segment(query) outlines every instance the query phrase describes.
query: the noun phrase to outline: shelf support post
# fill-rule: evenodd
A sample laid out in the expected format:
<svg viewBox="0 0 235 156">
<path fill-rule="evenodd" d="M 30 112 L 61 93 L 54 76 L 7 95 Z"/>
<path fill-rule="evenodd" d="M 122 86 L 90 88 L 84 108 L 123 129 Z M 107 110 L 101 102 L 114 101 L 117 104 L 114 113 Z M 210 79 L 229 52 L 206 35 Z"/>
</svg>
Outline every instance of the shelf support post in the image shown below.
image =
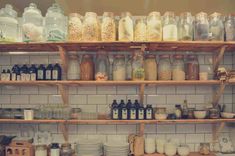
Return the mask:
<svg viewBox="0 0 235 156">
<path fill-rule="evenodd" d="M 61 96 L 63 101 L 64 105 L 68 105 L 68 100 L 69 102 L 68 97 L 68 87 L 64 85 L 60 84 L 58 86 L 60 93 Z"/>
<path fill-rule="evenodd" d="M 214 75 L 215 77 L 215 73 L 216 73 L 218 69 L 222 58 L 223 58 L 224 54 L 225 51 L 227 46 L 225 45 L 223 46 L 222 47 L 218 53 L 216 57 L 214 57 L 213 63 L 213 67 Z"/>
<path fill-rule="evenodd" d="M 68 125 L 65 123 L 60 123 L 59 126 L 59 128 L 63 135 L 65 142 L 66 143 L 68 143 L 69 139 L 68 130 Z"/>
<path fill-rule="evenodd" d="M 143 104 L 144 102 L 144 94 L 145 84 L 140 84 L 140 96 L 139 94 L 140 99 L 140 103 Z"/>
<path fill-rule="evenodd" d="M 213 100 L 212 101 L 213 107 L 219 106 L 218 105 L 218 103 L 222 94 L 224 93 L 224 90 L 226 86 L 226 82 L 225 81 L 221 81 L 221 83 L 219 87 L 214 93 Z"/>
<path fill-rule="evenodd" d="M 140 123 L 139 127 L 140 125 L 139 130 L 139 134 L 140 136 L 144 136 L 145 124 L 144 123 Z"/>
<path fill-rule="evenodd" d="M 221 122 L 217 128 L 217 125 L 215 124 L 212 125 L 213 137 L 213 144 L 215 144 L 219 137 L 220 132 L 224 129 L 225 125 L 225 122 Z"/>
<path fill-rule="evenodd" d="M 65 49 L 61 46 L 58 45 L 57 47 L 58 47 L 59 52 L 61 60 L 62 69 L 65 77 L 67 78 L 67 73 L 68 63 L 68 59 Z"/>
</svg>

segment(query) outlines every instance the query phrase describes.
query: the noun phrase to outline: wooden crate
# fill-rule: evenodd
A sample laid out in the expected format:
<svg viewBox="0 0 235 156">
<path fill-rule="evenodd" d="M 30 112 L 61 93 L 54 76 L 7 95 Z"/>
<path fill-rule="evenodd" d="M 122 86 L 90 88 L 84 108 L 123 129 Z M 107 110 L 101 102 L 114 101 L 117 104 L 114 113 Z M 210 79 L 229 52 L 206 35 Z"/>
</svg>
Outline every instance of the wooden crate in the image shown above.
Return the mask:
<svg viewBox="0 0 235 156">
<path fill-rule="evenodd" d="M 32 144 L 26 141 L 12 141 L 12 143 L 8 146 L 6 148 L 6 156 L 34 156 L 34 149 Z"/>
</svg>

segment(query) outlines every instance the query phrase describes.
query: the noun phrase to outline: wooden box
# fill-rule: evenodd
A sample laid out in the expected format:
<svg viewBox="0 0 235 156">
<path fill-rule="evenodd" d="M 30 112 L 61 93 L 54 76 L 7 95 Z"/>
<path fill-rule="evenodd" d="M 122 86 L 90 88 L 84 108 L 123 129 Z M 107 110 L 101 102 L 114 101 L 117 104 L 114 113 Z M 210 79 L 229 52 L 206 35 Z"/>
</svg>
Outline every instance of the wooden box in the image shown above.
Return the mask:
<svg viewBox="0 0 235 156">
<path fill-rule="evenodd" d="M 6 156 L 34 156 L 34 149 L 32 144 L 26 141 L 12 141 L 12 143 L 8 146 L 6 148 Z"/>
</svg>

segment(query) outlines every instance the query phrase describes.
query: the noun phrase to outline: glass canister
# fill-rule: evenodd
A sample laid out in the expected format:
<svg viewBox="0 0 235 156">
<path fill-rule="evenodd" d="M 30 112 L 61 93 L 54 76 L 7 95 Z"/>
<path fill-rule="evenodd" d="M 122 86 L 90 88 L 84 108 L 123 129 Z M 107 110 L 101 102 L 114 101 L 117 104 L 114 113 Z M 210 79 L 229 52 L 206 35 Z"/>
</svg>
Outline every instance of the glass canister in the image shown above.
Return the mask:
<svg viewBox="0 0 235 156">
<path fill-rule="evenodd" d="M 136 20 L 135 29 L 134 36 L 134 40 L 137 41 L 146 41 L 146 28 L 147 30 L 146 26 L 146 22 L 145 17 L 140 17 L 140 18 Z"/>
<path fill-rule="evenodd" d="M 93 12 L 86 12 L 84 21 L 83 22 L 83 27 L 82 31 L 83 41 L 98 41 L 99 39 L 99 24 L 97 14 Z"/>
<path fill-rule="evenodd" d="M 55 3 L 49 8 L 48 8 L 45 19 L 45 24 L 46 40 L 49 41 L 63 41 L 65 40 L 66 32 L 66 19 L 64 15 L 63 11 L 59 5 Z"/>
<path fill-rule="evenodd" d="M 174 12 L 167 12 L 164 14 L 163 25 L 163 41 L 177 41 L 178 39 L 177 24 L 174 14 Z"/>
<path fill-rule="evenodd" d="M 116 39 L 116 28 L 115 23 L 114 16 L 112 12 L 104 12 L 101 25 L 101 40 L 104 41 L 115 41 Z"/>
<path fill-rule="evenodd" d="M 133 55 L 132 66 L 132 80 L 144 80 L 145 78 L 144 64 L 144 60 L 143 55 L 141 52 L 135 52 L 134 57 Z"/>
<path fill-rule="evenodd" d="M 220 13 L 216 13 L 216 12 L 212 14 L 211 14 L 209 18 L 209 40 L 214 41 L 224 41 L 224 26 L 222 18 Z"/>
<path fill-rule="evenodd" d="M 127 56 L 126 69 L 126 80 L 132 80 L 132 59 L 131 55 L 129 55 Z"/>
<path fill-rule="evenodd" d="M 226 36 L 225 34 L 226 41 L 234 41 L 235 39 L 235 16 L 231 14 L 226 17 L 225 26 L 225 31 L 226 33 L 225 32 Z"/>
<path fill-rule="evenodd" d="M 71 144 L 67 143 L 65 143 L 61 145 L 60 156 L 72 156 L 73 154 L 74 153 L 72 149 Z"/>
<path fill-rule="evenodd" d="M 190 12 L 185 12 L 181 14 L 180 17 L 178 26 L 178 30 L 179 40 L 184 41 L 192 41 L 193 39 L 193 20 L 192 16 Z"/>
<path fill-rule="evenodd" d="M 122 81 L 126 79 L 126 70 L 125 63 L 125 59 L 124 55 L 117 55 L 114 57 L 113 68 L 113 80 L 118 81 Z"/>
<path fill-rule="evenodd" d="M 119 21 L 118 33 L 119 33 L 118 35 L 119 41 L 133 41 L 134 37 L 134 29 L 133 31 L 134 26 L 131 14 L 128 12 L 123 12 L 121 15 L 121 19 Z"/>
<path fill-rule="evenodd" d="M 22 31 L 23 37 L 23 41 L 26 42 L 36 42 L 43 41 L 43 17 L 40 10 L 38 9 L 36 4 L 32 3 L 31 2 L 28 8 L 27 6 L 24 10 L 23 17 Z"/>
<path fill-rule="evenodd" d="M 47 156 L 47 146 L 45 145 L 36 145 L 35 150 L 35 156 Z"/>
<path fill-rule="evenodd" d="M 151 54 L 150 55 L 146 55 L 144 62 L 145 79 L 146 80 L 156 80 L 157 78 L 157 67 L 156 56 Z"/>
<path fill-rule="evenodd" d="M 172 64 L 172 80 L 181 81 L 185 80 L 185 69 L 184 60 L 184 56 L 182 55 L 176 55 L 178 54 L 174 55 L 174 60 Z"/>
<path fill-rule="evenodd" d="M 172 73 L 171 70 L 171 66 L 170 55 L 163 54 L 165 55 L 160 55 L 159 57 L 158 72 L 158 80 L 171 80 Z"/>
<path fill-rule="evenodd" d="M 206 13 L 202 12 L 201 12 L 197 14 L 196 13 L 196 17 L 194 27 L 194 40 L 199 41 L 207 41 L 209 38 L 209 26 L 208 17 Z"/>
<path fill-rule="evenodd" d="M 188 55 L 186 63 L 186 80 L 199 80 L 199 64 L 198 59 L 196 55 Z"/>
<path fill-rule="evenodd" d="M 80 78 L 80 69 L 79 58 L 77 54 L 71 54 L 69 57 L 68 65 L 67 78 L 69 80 L 79 80 Z"/>
<path fill-rule="evenodd" d="M 70 15 L 69 13 L 68 28 L 68 40 L 71 41 L 81 41 L 82 39 L 82 16 L 80 14 L 76 13 L 71 13 Z"/>
<path fill-rule="evenodd" d="M 96 60 L 95 71 L 96 69 L 95 74 L 95 80 L 100 81 L 104 81 L 108 80 L 109 70 L 109 63 L 107 54 L 104 52 L 98 52 Z"/>
<path fill-rule="evenodd" d="M 162 25 L 161 16 L 160 12 L 153 12 L 149 13 L 149 14 L 147 18 L 147 40 L 150 41 L 161 41 L 162 39 Z"/>
<path fill-rule="evenodd" d="M 92 55 L 90 55 L 86 54 L 85 56 L 84 54 L 80 65 L 80 79 L 83 80 L 93 80 L 94 78 L 94 64 Z"/>
<path fill-rule="evenodd" d="M 6 3 L 5 8 L 0 9 L 0 42 L 14 42 L 18 40 L 18 28 L 17 13 L 13 8 L 11 5 L 7 4 Z"/>
</svg>

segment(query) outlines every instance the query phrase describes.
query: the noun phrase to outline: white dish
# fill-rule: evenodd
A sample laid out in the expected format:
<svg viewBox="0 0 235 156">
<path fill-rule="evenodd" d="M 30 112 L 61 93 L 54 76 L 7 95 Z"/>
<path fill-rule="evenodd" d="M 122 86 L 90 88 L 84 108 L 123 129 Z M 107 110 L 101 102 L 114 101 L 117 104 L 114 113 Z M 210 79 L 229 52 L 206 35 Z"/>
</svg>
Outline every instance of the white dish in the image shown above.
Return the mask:
<svg viewBox="0 0 235 156">
<path fill-rule="evenodd" d="M 163 120 L 167 119 L 167 116 L 169 115 L 165 114 L 155 114 L 155 119 L 159 120 Z"/>
<path fill-rule="evenodd" d="M 221 113 L 221 117 L 224 118 L 231 119 L 229 118 L 234 118 L 235 114 L 234 113 L 222 112 Z"/>
<path fill-rule="evenodd" d="M 195 110 L 194 113 L 194 117 L 197 119 L 202 119 L 206 118 L 207 112 L 206 110 Z"/>
</svg>

